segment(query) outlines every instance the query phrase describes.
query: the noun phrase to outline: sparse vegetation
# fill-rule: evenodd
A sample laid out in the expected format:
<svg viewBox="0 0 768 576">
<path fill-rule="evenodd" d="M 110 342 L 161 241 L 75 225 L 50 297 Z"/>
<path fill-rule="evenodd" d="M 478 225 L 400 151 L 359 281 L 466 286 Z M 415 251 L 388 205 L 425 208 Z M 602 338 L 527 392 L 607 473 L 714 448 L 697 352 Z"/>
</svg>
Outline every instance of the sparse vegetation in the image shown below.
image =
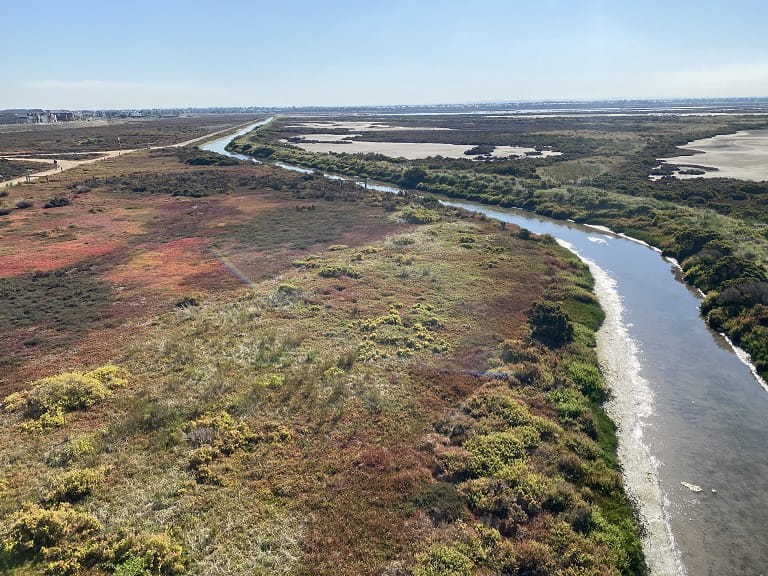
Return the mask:
<svg viewBox="0 0 768 576">
<path fill-rule="evenodd" d="M 249 164 L 209 167 L 185 165 L 175 152 L 133 155 L 77 181 L 88 188 L 71 206 L 77 227 L 55 213 L 28 210 L 17 237 L 65 252 L 68 242 L 81 249 L 109 237 L 110 248 L 60 265 L 27 256 L 34 269 L 5 266 L 4 288 L 17 304 L 6 307 L 8 332 L 0 342 L 19 360 L 5 375 L 15 392 L 4 396 L 0 441 L 0 511 L 0 569 L 11 576 L 31 574 L 313 574 L 317 575 L 543 573 L 643 574 L 636 526 L 615 461 L 615 438 L 597 402 L 603 388 L 590 334 L 600 316 L 586 268 L 553 242 L 415 197 L 399 198 Z M 536 340 L 526 311 L 544 300 L 575 327 L 552 348 Z M 203 186 L 211 179 L 222 192 L 196 198 L 172 196 L 169 188 Z M 429 215 L 422 223 L 403 222 L 406 210 Z M 67 344 L 52 342 L 50 331 L 65 333 Z M 315 210 L 296 209 L 310 197 Z"/>
<path fill-rule="evenodd" d="M 529 156 L 523 159 L 490 159 L 482 162 L 437 157 L 411 161 L 372 154 L 312 154 L 277 141 L 313 131 L 304 127 L 291 128 L 279 121 L 233 142 L 233 149 L 247 152 L 248 145 L 271 144 L 274 159 L 350 176 L 376 179 L 422 192 L 529 210 L 551 217 L 603 225 L 653 244 L 682 263 L 686 281 L 709 295 L 702 310 L 709 324 L 749 352 L 762 377 L 768 377 L 768 357 L 761 323 L 763 302 L 745 297 L 735 305 L 729 298 L 738 291 L 751 295 L 755 282 L 764 283 L 768 273 L 768 217 L 762 197 L 767 190 L 766 183 L 724 179 L 674 179 L 671 165 L 658 166 L 658 158 L 682 153 L 676 145 L 718 134 L 766 127 L 766 117 L 734 116 L 669 117 L 662 120 L 650 116 L 558 118 L 443 117 L 429 123 L 451 130 L 396 130 L 365 133 L 365 140 L 396 142 L 478 143 L 470 156 L 500 145 L 534 146 L 537 150 L 553 149 L 564 153 L 560 156 Z M 396 121 L 407 127 L 412 120 L 404 116 Z M 661 177 L 651 182 L 650 175 Z M 725 301 L 718 298 L 725 291 Z"/>
</svg>

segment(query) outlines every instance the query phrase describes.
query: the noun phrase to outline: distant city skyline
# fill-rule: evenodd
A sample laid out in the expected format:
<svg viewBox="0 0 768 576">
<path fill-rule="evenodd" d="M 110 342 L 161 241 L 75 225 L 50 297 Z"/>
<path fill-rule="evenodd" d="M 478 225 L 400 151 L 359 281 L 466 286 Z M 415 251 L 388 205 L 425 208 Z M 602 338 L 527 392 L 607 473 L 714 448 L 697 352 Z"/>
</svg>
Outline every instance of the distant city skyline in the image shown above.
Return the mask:
<svg viewBox="0 0 768 576">
<path fill-rule="evenodd" d="M 768 97 L 768 45 L 763 34 L 768 8 L 762 1 L 650 1 L 625 4 L 600 0 L 541 0 L 537 3 L 493 0 L 477 4 L 447 0 L 369 2 L 341 0 L 234 1 L 207 2 L 170 0 L 161 2 L 99 3 L 89 0 L 76 0 L 65 4 L 43 1 L 3 7 L 2 12 L 6 26 L 0 39 L 3 62 L 0 77 L 0 108 L 87 109 L 411 105 L 552 100 L 580 100 Z"/>
</svg>

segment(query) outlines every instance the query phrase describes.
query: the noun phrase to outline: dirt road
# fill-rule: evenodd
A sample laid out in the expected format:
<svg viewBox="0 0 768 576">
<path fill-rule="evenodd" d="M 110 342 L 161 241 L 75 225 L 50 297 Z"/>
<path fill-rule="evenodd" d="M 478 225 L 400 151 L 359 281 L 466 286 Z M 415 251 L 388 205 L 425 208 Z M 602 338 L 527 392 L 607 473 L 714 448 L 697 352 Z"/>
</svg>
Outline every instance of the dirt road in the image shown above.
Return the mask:
<svg viewBox="0 0 768 576">
<path fill-rule="evenodd" d="M 58 165 L 54 166 L 54 154 L 34 158 L 15 156 L 2 156 L 10 160 L 16 159 L 31 162 L 37 162 L 49 164 L 50 168 L 12 179 L 0 182 L 0 187 L 11 186 L 25 182 L 27 178 L 34 179 L 44 178 L 82 165 L 89 164 L 126 154 L 147 149 L 130 149 L 95 152 L 89 152 L 89 154 L 98 154 L 98 157 L 81 160 L 56 160 Z M 166 146 L 156 146 L 148 148 L 153 150 L 167 148 L 182 147 L 213 139 L 221 135 L 233 132 L 253 123 L 254 120 L 229 128 L 210 133 L 203 136 Z"/>
</svg>

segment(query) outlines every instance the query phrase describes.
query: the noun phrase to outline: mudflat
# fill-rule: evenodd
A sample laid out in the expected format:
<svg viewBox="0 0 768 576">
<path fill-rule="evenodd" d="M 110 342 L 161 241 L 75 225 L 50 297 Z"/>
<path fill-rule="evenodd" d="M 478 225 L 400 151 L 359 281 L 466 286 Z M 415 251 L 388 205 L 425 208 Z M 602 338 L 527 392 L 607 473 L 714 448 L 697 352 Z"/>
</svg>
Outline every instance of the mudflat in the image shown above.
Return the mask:
<svg viewBox="0 0 768 576">
<path fill-rule="evenodd" d="M 768 180 L 768 130 L 739 131 L 733 134 L 721 135 L 710 138 L 693 141 L 678 148 L 696 152 L 692 157 L 691 155 L 659 159 L 665 163 L 681 166 L 700 166 L 717 169 L 712 171 L 707 171 L 703 174 L 674 174 L 679 178 L 692 178 L 696 177 L 713 178 L 733 178 L 754 181 L 763 181 Z"/>
</svg>

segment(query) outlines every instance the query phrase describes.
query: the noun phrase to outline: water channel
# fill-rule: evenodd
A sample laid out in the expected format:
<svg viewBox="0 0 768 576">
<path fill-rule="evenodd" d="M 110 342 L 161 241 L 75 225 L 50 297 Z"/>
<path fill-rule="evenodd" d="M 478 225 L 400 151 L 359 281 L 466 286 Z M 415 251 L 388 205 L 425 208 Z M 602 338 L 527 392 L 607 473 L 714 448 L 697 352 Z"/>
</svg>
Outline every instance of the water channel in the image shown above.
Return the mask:
<svg viewBox="0 0 768 576">
<path fill-rule="evenodd" d="M 619 428 L 620 456 L 629 493 L 636 502 L 645 527 L 644 548 L 652 575 L 718 576 L 723 575 L 768 576 L 768 402 L 768 392 L 723 337 L 708 330 L 698 312 L 699 296 L 680 281 L 678 269 L 651 247 L 603 230 L 539 217 L 530 213 L 461 202 L 444 202 L 483 213 L 492 218 L 522 226 L 537 234 L 550 234 L 589 263 L 596 280 L 596 290 L 607 316 L 598 338 L 600 358 L 614 395 L 607 408 Z M 225 147 L 234 135 L 203 145 L 204 149 L 248 160 L 252 158 L 225 152 Z M 270 119 L 239 131 L 241 135 Z M 386 191 L 397 191 L 387 186 L 369 186 Z M 277 164 L 286 169 L 309 171 L 301 168 Z"/>
</svg>

